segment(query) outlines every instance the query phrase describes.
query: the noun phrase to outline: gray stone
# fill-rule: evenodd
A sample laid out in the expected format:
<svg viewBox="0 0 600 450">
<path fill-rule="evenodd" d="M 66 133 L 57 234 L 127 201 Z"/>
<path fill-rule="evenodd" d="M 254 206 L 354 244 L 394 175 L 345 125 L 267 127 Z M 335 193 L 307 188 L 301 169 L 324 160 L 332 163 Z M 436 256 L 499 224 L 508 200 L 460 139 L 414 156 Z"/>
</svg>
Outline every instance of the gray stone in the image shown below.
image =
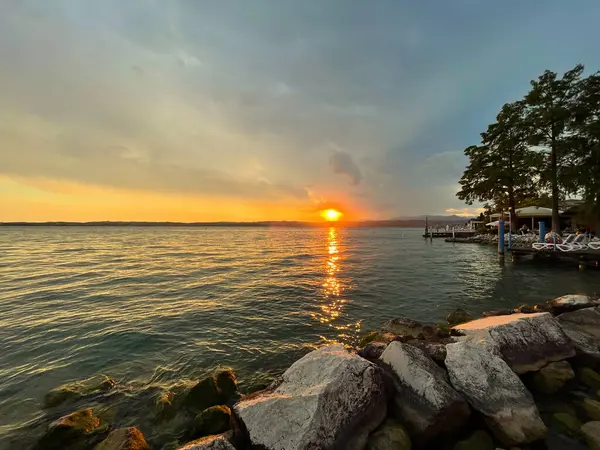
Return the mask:
<svg viewBox="0 0 600 450">
<path fill-rule="evenodd" d="M 235 450 L 234 446 L 222 435 L 217 435 L 215 436 L 210 436 L 193 441 L 188 443 L 182 447 L 177 450 Z"/>
<path fill-rule="evenodd" d="M 446 350 L 445 343 L 439 342 L 433 342 L 418 340 L 419 341 L 409 341 L 408 344 L 416 347 L 424 351 L 427 356 L 428 356 L 437 363 L 442 364 L 444 363 L 446 355 Z M 445 339 L 446 343 L 450 342 L 450 339 Z"/>
<path fill-rule="evenodd" d="M 544 438 L 547 430 L 540 417 L 532 397 L 517 375 L 513 372 L 506 362 L 495 354 L 489 352 L 482 346 L 470 341 L 463 341 L 447 345 L 446 365 L 452 385 L 467 399 L 473 408 L 481 413 L 485 417 L 491 431 L 506 445 L 516 445 L 528 443 Z"/>
<path fill-rule="evenodd" d="M 575 374 L 570 364 L 566 361 L 559 361 L 548 364 L 533 375 L 534 386 L 537 391 L 548 394 L 552 394 L 558 392 L 569 381 L 575 377 Z"/>
<path fill-rule="evenodd" d="M 234 407 L 234 412 L 247 432 L 251 444 L 267 450 L 303 450 L 317 448 L 329 449 L 334 448 L 353 450 L 363 449 L 366 444 L 368 435 L 381 424 L 387 413 L 384 383 L 381 368 L 356 355 L 349 354 L 342 345 L 332 345 L 312 352 L 295 362 L 282 376 L 282 383 L 272 391 L 241 400 Z"/>
<path fill-rule="evenodd" d="M 581 432 L 590 450 L 600 450 L 600 421 L 592 421 L 584 424 L 581 428 Z"/>
<path fill-rule="evenodd" d="M 592 308 L 587 308 L 561 314 L 557 318 L 567 335 L 572 341 L 574 345 L 578 356 L 595 361 L 600 361 L 600 352 L 599 348 L 600 340 L 600 308 L 596 307 Z"/>
<path fill-rule="evenodd" d="M 370 342 L 366 346 L 359 350 L 358 355 L 369 360 L 375 360 L 379 358 L 387 346 L 387 343 L 383 342 Z"/>
<path fill-rule="evenodd" d="M 447 374 L 420 349 L 410 345 L 397 342 L 391 342 L 381 356 L 381 361 L 389 365 L 397 378 L 394 383 L 395 391 L 393 404 L 395 411 L 406 424 L 411 434 L 421 441 L 426 441 L 445 431 L 460 427 L 469 419 L 470 410 L 466 402 L 450 384 Z"/>
<path fill-rule="evenodd" d="M 575 356 L 575 350 L 571 341 L 567 336 L 558 322 L 550 313 L 540 313 L 524 314 L 519 313 L 510 315 L 490 317 L 476 320 L 453 328 L 456 332 L 467 336 L 472 335 L 491 342 L 501 353 L 506 361 L 517 374 L 521 374 L 531 371 L 536 371 L 552 362 L 569 358 Z"/>
</svg>

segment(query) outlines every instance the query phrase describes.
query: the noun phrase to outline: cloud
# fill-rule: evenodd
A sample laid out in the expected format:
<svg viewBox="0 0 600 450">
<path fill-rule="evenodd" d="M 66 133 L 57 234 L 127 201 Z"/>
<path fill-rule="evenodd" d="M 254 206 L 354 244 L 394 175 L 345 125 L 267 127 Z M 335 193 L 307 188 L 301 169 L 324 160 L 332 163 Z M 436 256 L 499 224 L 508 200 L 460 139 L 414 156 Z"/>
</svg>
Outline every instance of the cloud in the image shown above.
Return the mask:
<svg viewBox="0 0 600 450">
<path fill-rule="evenodd" d="M 344 151 L 336 148 L 330 156 L 329 163 L 331 168 L 335 174 L 349 175 L 352 185 L 356 186 L 360 184 L 362 177 L 361 171 L 354 161 L 351 155 Z"/>
<path fill-rule="evenodd" d="M 479 214 L 485 212 L 484 208 L 466 208 L 458 209 L 450 208 L 445 211 L 446 213 L 454 215 L 468 217 L 472 217 L 479 216 Z"/>
</svg>

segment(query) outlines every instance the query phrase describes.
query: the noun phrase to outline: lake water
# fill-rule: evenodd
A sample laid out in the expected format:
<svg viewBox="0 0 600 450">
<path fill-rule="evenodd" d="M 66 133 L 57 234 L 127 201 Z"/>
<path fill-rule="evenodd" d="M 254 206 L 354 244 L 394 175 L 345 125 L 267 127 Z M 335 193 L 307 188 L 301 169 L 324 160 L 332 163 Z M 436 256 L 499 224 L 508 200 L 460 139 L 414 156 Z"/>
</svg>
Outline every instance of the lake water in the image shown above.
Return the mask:
<svg viewBox="0 0 600 450">
<path fill-rule="evenodd" d="M 48 390 L 67 381 L 105 373 L 124 383 L 148 384 L 195 378 L 218 365 L 234 367 L 243 388 L 277 374 L 311 348 L 336 340 L 354 346 L 361 334 L 379 326 L 384 320 L 400 315 L 427 322 L 441 321 L 454 307 L 477 313 L 527 302 L 536 303 L 569 293 L 599 294 L 600 278 L 597 271 L 522 262 L 499 265 L 495 248 L 422 239 L 422 230 L 395 229 L 280 228 L 0 227 L 0 445 L 16 428 L 44 417 L 39 402 Z"/>
</svg>

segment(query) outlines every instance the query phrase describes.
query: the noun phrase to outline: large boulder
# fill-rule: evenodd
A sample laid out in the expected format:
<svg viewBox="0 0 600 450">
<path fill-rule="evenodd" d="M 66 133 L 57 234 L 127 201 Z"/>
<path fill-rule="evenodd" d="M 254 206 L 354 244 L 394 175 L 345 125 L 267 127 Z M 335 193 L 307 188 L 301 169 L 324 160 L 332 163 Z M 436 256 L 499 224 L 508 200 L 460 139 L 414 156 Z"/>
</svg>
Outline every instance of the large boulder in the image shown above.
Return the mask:
<svg viewBox="0 0 600 450">
<path fill-rule="evenodd" d="M 402 424 L 392 419 L 388 419 L 376 430 L 370 435 L 366 446 L 366 450 L 411 450 L 411 441 L 409 436 Z"/>
<path fill-rule="evenodd" d="M 98 375 L 87 379 L 71 382 L 55 388 L 50 391 L 44 396 L 42 408 L 51 408 L 59 405 L 65 402 L 76 400 L 86 397 L 96 395 L 110 390 L 116 385 L 116 381 L 105 375 Z"/>
<path fill-rule="evenodd" d="M 94 450 L 148 450 L 149 446 L 145 440 L 143 435 L 136 427 L 131 427 L 129 428 L 122 428 L 112 431 L 107 438 L 95 447 Z"/>
<path fill-rule="evenodd" d="M 600 362 L 600 352 L 599 348 L 600 340 L 600 308 L 595 307 L 591 308 L 587 308 L 561 314 L 557 318 L 566 334 L 572 340 L 578 356 L 582 357 L 591 361 Z"/>
<path fill-rule="evenodd" d="M 196 417 L 194 421 L 194 435 L 199 437 L 219 434 L 231 429 L 231 411 L 227 406 L 223 405 L 209 407 L 198 415 Z"/>
<path fill-rule="evenodd" d="M 583 424 L 580 430 L 590 450 L 600 450 L 600 422 L 598 421 L 586 422 L 588 423 Z"/>
<path fill-rule="evenodd" d="M 445 361 L 450 380 L 455 389 L 464 395 L 474 409 L 478 411 L 485 417 L 491 431 L 504 443 L 509 446 L 532 442 L 544 438 L 547 430 L 539 415 L 538 411 L 531 395 L 518 377 L 503 359 L 493 353 L 486 351 L 484 347 L 468 340 L 447 345 L 447 356 Z"/>
<path fill-rule="evenodd" d="M 384 363 L 388 364 L 396 376 L 394 402 L 395 413 L 400 416 L 407 425 L 412 435 L 420 441 L 426 441 L 445 431 L 449 431 L 459 427 L 467 421 L 470 415 L 470 410 L 464 398 L 451 386 L 446 372 L 441 368 L 420 349 L 410 345 L 398 342 L 391 342 L 380 358 Z"/>
<path fill-rule="evenodd" d="M 558 392 L 569 381 L 575 377 L 575 374 L 570 364 L 566 361 L 559 361 L 548 364 L 533 375 L 533 381 L 535 388 L 535 390 L 546 394 L 552 394 Z"/>
<path fill-rule="evenodd" d="M 575 295 L 571 294 L 556 298 L 547 302 L 547 305 L 554 314 L 559 314 L 596 306 L 600 306 L 600 299 L 584 295 Z"/>
<path fill-rule="evenodd" d="M 372 361 L 378 359 L 381 355 L 385 349 L 388 343 L 380 342 L 370 342 L 364 347 L 358 351 L 358 355 L 364 358 Z"/>
<path fill-rule="evenodd" d="M 569 358 L 575 355 L 575 350 L 571 341 L 566 335 L 559 323 L 550 313 L 540 313 L 524 314 L 518 313 L 513 315 L 489 317 L 472 321 L 452 328 L 460 334 L 476 336 L 490 341 L 502 354 L 505 360 L 517 374 L 521 374 L 532 371 L 536 371 L 552 362 Z"/>
<path fill-rule="evenodd" d="M 349 354 L 342 345 L 332 345 L 312 352 L 297 361 L 283 374 L 281 384 L 275 389 L 241 401 L 234 406 L 238 435 L 248 435 L 251 445 L 268 450 L 342 449 L 364 449 L 369 433 L 379 426 L 386 415 L 386 402 L 382 370 L 372 363 L 356 355 Z"/>
<path fill-rule="evenodd" d="M 177 450 L 235 450 L 234 446 L 222 435 L 216 435 L 214 436 L 210 436 L 193 441 L 188 443 L 182 447 Z"/>
<path fill-rule="evenodd" d="M 186 405 L 188 409 L 197 414 L 212 406 L 227 404 L 236 394 L 237 388 L 235 376 L 231 370 L 225 370 L 203 379 L 190 389 L 185 400 Z"/>
<path fill-rule="evenodd" d="M 100 425 L 100 419 L 92 413 L 92 409 L 84 409 L 62 417 L 50 424 L 47 431 L 37 444 L 35 450 L 63 450 L 72 444 L 85 442 L 90 436 Z"/>
</svg>

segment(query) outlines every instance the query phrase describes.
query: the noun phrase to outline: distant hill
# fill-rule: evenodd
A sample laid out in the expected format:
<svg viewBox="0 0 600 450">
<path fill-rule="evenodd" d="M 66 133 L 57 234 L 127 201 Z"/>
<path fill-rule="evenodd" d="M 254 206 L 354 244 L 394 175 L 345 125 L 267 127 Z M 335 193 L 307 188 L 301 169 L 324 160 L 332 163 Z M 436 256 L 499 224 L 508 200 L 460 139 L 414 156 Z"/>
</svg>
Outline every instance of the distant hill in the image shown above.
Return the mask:
<svg viewBox="0 0 600 450">
<path fill-rule="evenodd" d="M 442 223 L 446 224 L 453 223 L 465 223 L 472 217 L 468 217 L 453 215 L 420 215 L 422 216 L 406 217 L 398 217 L 391 220 L 412 220 L 410 221 L 418 220 L 425 221 L 426 217 L 429 223 L 429 224 Z"/>
</svg>

